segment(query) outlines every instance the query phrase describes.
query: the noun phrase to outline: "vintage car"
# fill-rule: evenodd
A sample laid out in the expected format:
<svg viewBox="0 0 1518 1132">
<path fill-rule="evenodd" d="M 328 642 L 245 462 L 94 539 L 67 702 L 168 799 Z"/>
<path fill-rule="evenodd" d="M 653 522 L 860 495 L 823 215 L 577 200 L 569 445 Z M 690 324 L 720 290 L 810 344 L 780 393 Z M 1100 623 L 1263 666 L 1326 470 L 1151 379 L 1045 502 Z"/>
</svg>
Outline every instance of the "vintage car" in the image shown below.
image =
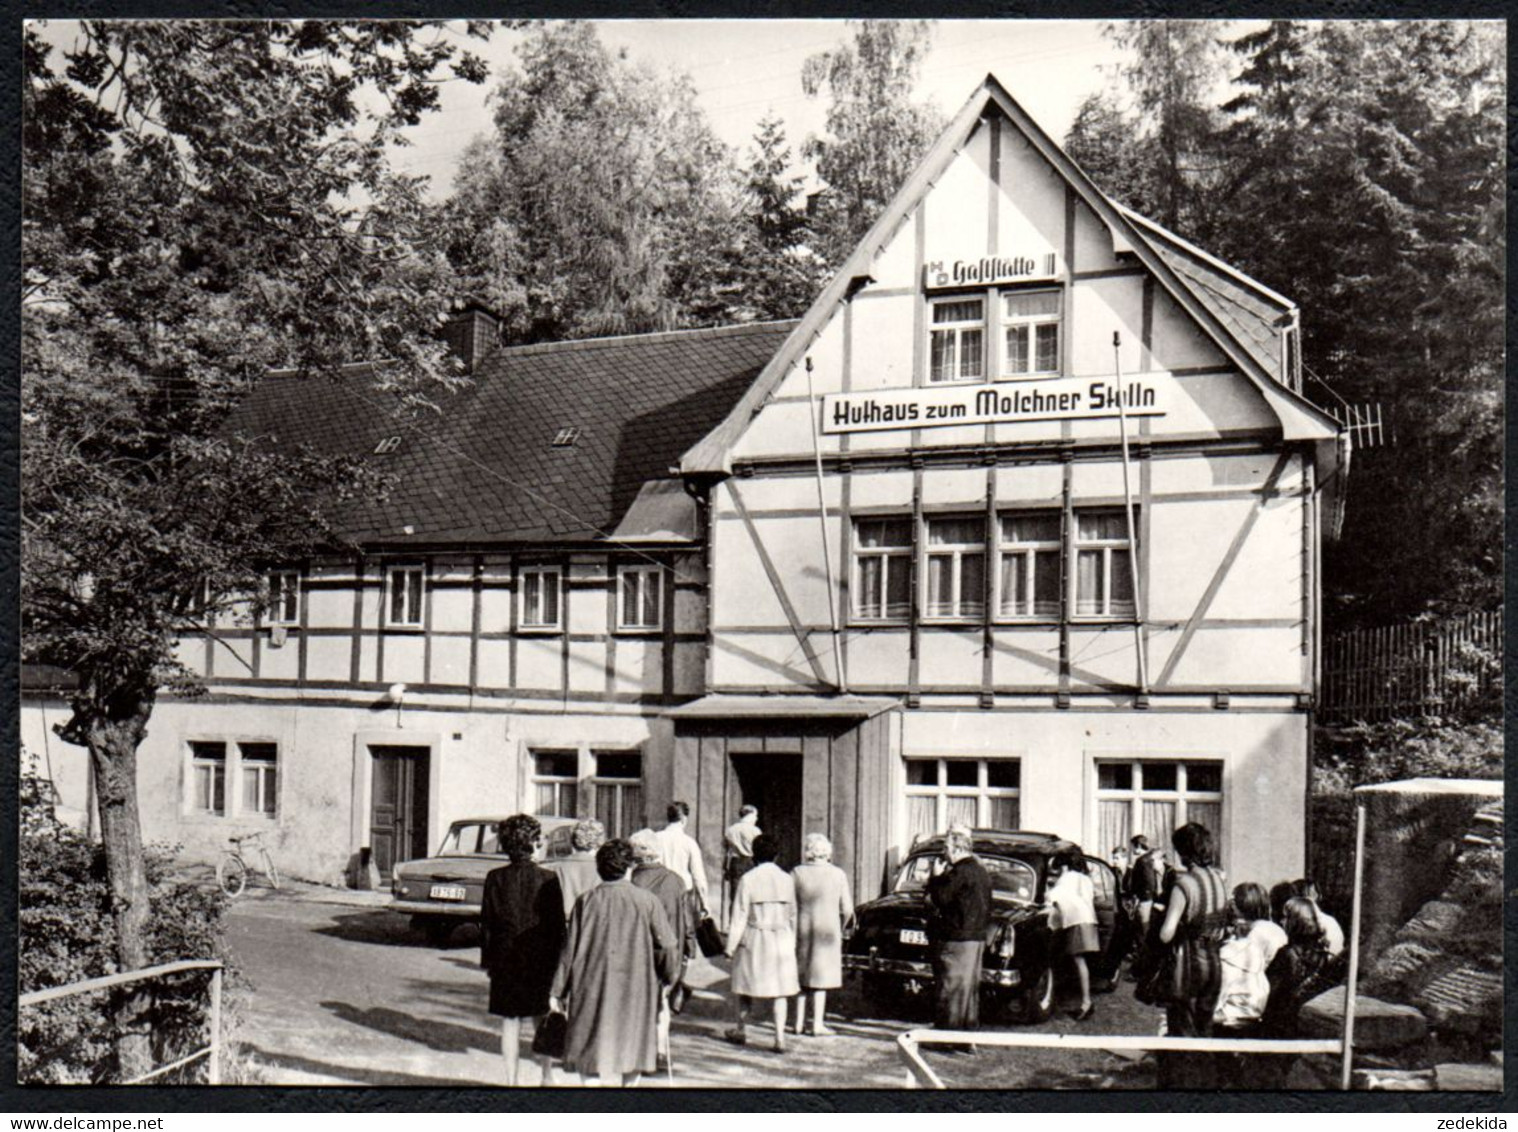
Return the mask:
<svg viewBox="0 0 1518 1132">
<path fill-rule="evenodd" d="M 1049 833 L 973 829 L 973 851 L 992 876 L 993 910 L 981 971 L 982 1008 L 993 1015 L 1010 1006 L 1026 1021 L 1043 1021 L 1052 1013 L 1057 952 L 1050 926 L 1050 906 L 1045 902 L 1050 859 L 1072 843 Z M 923 995 L 933 984 L 926 885 L 945 844 L 942 835 L 916 840 L 897 872 L 890 893 L 859 907 L 844 945 L 844 967 L 862 981 L 861 991 L 873 1006 L 898 994 Z M 1100 940 L 1103 951 L 1110 945 L 1117 909 L 1117 880 L 1109 864 L 1088 856 L 1086 860 L 1095 891 Z"/>
<path fill-rule="evenodd" d="M 507 863 L 508 859 L 497 846 L 497 827 L 505 816 L 463 818 L 453 822 L 435 856 L 398 863 L 393 871 L 391 888 L 393 899 L 389 909 L 412 915 L 411 923 L 437 945 L 445 943 L 459 924 L 479 922 L 485 877 L 490 871 Z M 545 839 L 544 862 L 551 862 L 571 855 L 570 835 L 576 819 L 559 817 L 540 817 Z"/>
</svg>

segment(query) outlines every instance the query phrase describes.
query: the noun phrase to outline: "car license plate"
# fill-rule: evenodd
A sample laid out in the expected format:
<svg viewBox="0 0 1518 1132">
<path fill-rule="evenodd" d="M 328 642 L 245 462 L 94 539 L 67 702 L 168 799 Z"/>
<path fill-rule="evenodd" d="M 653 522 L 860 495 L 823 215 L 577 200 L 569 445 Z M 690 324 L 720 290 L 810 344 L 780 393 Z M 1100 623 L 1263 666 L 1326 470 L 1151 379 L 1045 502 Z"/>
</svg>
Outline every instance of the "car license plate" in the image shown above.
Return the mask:
<svg viewBox="0 0 1518 1132">
<path fill-rule="evenodd" d="M 901 929 L 899 935 L 900 943 L 923 946 L 927 946 L 928 942 L 926 931 L 915 929 Z"/>
<path fill-rule="evenodd" d="M 450 885 L 433 885 L 430 889 L 430 898 L 435 900 L 458 901 L 465 900 L 467 893 L 465 887 Z"/>
</svg>

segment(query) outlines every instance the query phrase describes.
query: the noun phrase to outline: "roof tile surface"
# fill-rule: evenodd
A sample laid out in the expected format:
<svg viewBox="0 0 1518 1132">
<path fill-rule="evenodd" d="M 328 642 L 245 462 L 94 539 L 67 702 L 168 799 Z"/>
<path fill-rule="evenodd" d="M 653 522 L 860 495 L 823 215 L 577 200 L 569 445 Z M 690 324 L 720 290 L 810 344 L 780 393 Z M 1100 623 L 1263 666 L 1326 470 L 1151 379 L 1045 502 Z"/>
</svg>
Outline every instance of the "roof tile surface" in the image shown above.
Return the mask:
<svg viewBox="0 0 1518 1132">
<path fill-rule="evenodd" d="M 794 321 L 502 348 L 480 363 L 471 386 L 443 397 L 439 411 L 398 417 L 394 405 L 352 372 L 339 381 L 271 374 L 233 415 L 231 428 L 285 447 L 306 446 L 324 454 L 363 457 L 397 478 L 385 501 L 357 500 L 348 505 L 340 523 L 347 536 L 364 544 L 507 543 L 584 542 L 604 537 L 614 530 L 645 481 L 667 477 L 682 454 L 725 416 L 795 326 Z M 580 429 L 574 445 L 555 447 L 552 440 L 566 426 Z M 380 455 L 375 449 L 390 437 L 401 437 L 392 451 Z"/>
</svg>

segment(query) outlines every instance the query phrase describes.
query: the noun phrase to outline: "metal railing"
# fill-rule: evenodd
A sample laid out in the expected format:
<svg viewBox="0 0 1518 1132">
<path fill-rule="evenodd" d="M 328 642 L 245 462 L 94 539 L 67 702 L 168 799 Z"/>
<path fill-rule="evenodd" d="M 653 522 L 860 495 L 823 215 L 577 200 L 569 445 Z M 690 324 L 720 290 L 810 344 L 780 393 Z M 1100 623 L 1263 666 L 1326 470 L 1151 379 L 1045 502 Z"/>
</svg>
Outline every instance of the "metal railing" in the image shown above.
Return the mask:
<svg viewBox="0 0 1518 1132">
<path fill-rule="evenodd" d="M 1299 1054 L 1342 1054 L 1344 1048 L 1342 1039 L 1304 1039 L 1290 1040 L 1178 1037 L 1147 1035 L 1060 1034 L 923 1029 L 906 1031 L 898 1036 L 897 1044 L 907 1067 L 907 1087 L 948 1088 L 922 1057 L 920 1046 L 940 1044 L 1056 1049 L 1126 1050 L 1184 1052 Z"/>
<path fill-rule="evenodd" d="M 208 1059 L 207 1074 L 209 1084 L 221 1084 L 221 1005 L 224 964 L 215 960 L 184 960 L 82 981 L 20 995 L 17 1006 L 25 1008 L 80 994 L 106 990 L 139 982 L 193 970 L 209 970 L 211 974 L 209 989 L 210 1002 L 209 1017 L 210 1041 L 209 1045 L 173 1062 L 121 1083 L 134 1084 L 146 1082 L 204 1058 Z"/>
<path fill-rule="evenodd" d="M 1363 800 L 1357 802 L 1354 862 L 1353 897 L 1343 1027 L 1339 1038 L 1303 1039 L 1216 1038 L 1143 1035 L 1054 1034 L 922 1029 L 906 1031 L 897 1037 L 898 1048 L 907 1066 L 907 1087 L 948 1088 L 921 1056 L 921 1045 L 973 1045 L 995 1047 L 1274 1054 L 1331 1054 L 1340 1057 L 1340 1088 L 1347 1091 L 1351 1088 L 1360 947 L 1367 807 Z"/>
</svg>

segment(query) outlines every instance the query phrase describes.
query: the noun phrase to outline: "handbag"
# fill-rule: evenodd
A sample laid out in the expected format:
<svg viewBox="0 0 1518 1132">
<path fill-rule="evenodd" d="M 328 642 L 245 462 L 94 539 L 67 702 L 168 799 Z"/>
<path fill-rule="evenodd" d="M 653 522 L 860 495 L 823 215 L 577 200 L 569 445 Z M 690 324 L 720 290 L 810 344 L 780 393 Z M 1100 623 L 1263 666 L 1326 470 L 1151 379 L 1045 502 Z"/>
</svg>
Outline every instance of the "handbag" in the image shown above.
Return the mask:
<svg viewBox="0 0 1518 1132">
<path fill-rule="evenodd" d="M 552 1058 L 564 1058 L 567 1044 L 567 1016 L 561 1012 L 555 1011 L 547 1014 L 537 1026 L 532 1043 L 532 1051 L 541 1056 Z"/>
<path fill-rule="evenodd" d="M 698 924 L 696 932 L 697 943 L 703 955 L 707 958 L 712 958 L 723 954 L 726 949 L 726 942 L 723 934 L 710 916 L 704 916 Z"/>
</svg>

